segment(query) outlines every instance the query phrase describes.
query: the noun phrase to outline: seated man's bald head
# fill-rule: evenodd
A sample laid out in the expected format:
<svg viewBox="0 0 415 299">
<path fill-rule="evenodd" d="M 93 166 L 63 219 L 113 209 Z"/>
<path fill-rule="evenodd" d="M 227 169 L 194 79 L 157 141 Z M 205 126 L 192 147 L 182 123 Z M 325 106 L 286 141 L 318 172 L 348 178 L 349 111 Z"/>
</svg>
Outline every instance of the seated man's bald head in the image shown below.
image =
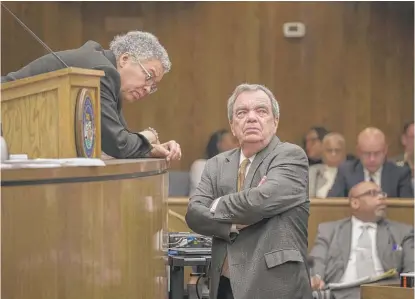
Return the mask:
<svg viewBox="0 0 415 299">
<path fill-rule="evenodd" d="M 376 183 L 370 182 L 365 181 L 358 184 L 351 188 L 349 192 L 349 200 L 350 206 L 352 210 L 352 214 L 359 219 L 366 222 L 376 222 L 381 219 L 385 217 L 386 213 L 386 204 L 384 200 L 386 197 L 386 195 Z"/>
<path fill-rule="evenodd" d="M 380 129 L 373 127 L 368 127 L 361 131 L 358 136 L 358 144 L 370 141 L 375 139 L 376 140 L 382 142 L 386 144 L 386 139 L 385 135 Z"/>
<path fill-rule="evenodd" d="M 365 169 L 367 169 L 370 174 L 374 174 L 382 166 L 385 161 L 387 153 L 387 147 L 385 135 L 382 131 L 377 128 L 372 127 L 368 127 L 359 133 L 357 140 L 357 152 L 361 162 Z"/>
<path fill-rule="evenodd" d="M 364 181 L 364 182 L 359 183 L 352 187 L 349 192 L 348 196 L 349 200 L 356 198 L 361 194 L 362 194 L 369 190 L 373 189 L 377 189 L 379 188 L 378 185 L 372 182 L 368 181 Z"/>
</svg>

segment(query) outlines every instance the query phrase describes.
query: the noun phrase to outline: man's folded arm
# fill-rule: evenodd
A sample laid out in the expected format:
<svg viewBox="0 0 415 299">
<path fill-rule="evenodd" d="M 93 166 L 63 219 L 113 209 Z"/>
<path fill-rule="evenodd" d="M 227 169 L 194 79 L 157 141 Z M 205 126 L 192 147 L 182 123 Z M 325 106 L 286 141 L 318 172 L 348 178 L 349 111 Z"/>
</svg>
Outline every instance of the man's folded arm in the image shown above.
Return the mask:
<svg viewBox="0 0 415 299">
<path fill-rule="evenodd" d="M 244 224 L 248 225 L 280 214 L 307 201 L 308 197 L 307 189 L 308 185 L 308 160 L 303 150 L 297 146 L 292 146 L 277 155 L 271 163 L 268 173 L 266 174 L 267 180 L 259 186 L 247 189 L 240 192 L 222 196 L 214 212 L 214 219 L 226 223 Z"/>
<path fill-rule="evenodd" d="M 214 236 L 230 242 L 232 241 L 231 234 L 231 224 L 223 223 L 213 219 L 213 213 L 210 211 L 215 200 L 214 195 L 213 183 L 210 173 L 209 164 L 214 162 L 213 160 L 209 160 L 206 165 L 202 175 L 201 180 L 196 190 L 194 195 L 190 198 L 185 219 L 190 229 L 199 234 L 207 236 Z"/>
</svg>

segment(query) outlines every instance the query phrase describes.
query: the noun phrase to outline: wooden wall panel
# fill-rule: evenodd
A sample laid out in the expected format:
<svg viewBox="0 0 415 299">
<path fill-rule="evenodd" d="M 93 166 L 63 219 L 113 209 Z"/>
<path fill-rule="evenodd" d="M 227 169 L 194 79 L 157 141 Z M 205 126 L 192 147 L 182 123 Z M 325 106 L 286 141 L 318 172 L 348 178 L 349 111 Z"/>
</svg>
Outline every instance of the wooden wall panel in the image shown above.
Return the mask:
<svg viewBox="0 0 415 299">
<path fill-rule="evenodd" d="M 413 119 L 413 78 L 413 3 L 409 2 L 162 2 L 126 2 L 122 5 L 110 2 L 12 3 L 8 4 L 54 49 L 77 47 L 91 38 L 107 46 L 113 37 L 125 29 L 126 24 L 137 24 L 135 28 L 150 31 L 157 35 L 169 52 L 173 65 L 172 72 L 163 79 L 158 92 L 137 103 L 126 106 L 125 115 L 132 130 L 140 130 L 149 126 L 157 128 L 163 140 L 174 139 L 181 143 L 184 158 L 171 167 L 186 170 L 195 159 L 202 156 L 207 139 L 212 132 L 228 125 L 226 114 L 226 101 L 237 84 L 246 82 L 266 84 L 276 94 L 281 106 L 281 119 L 278 135 L 285 140 L 299 144 L 304 133 L 311 125 L 322 125 L 345 134 L 348 150 L 353 153 L 357 133 L 367 125 L 379 126 L 388 135 L 391 156 L 400 152 L 399 136 L 404 122 Z M 2 50 L 2 74 L 15 69 L 37 57 L 43 50 L 3 12 L 2 25 Z M 306 24 L 307 35 L 301 39 L 288 39 L 283 36 L 282 24 L 290 21 L 300 21 Z M 126 18 L 118 24 L 112 20 Z M 26 51 L 30 48 L 41 50 Z"/>
<path fill-rule="evenodd" d="M 81 15 L 81 2 L 18 2 L 5 2 L 3 3 L 54 51 L 63 50 L 80 46 L 83 42 Z M 18 24 L 6 10 L 2 6 L 1 13 L 1 74 L 4 75 L 11 71 L 17 70 L 33 60 L 43 55 L 47 54 L 47 51 L 27 32 Z"/>
</svg>

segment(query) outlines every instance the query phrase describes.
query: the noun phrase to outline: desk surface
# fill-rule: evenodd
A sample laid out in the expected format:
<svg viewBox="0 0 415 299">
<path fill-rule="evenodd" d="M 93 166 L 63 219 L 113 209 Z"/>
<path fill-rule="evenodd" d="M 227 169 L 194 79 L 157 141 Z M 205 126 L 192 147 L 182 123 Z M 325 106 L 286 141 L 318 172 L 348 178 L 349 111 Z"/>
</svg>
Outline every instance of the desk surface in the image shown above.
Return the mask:
<svg viewBox="0 0 415 299">
<path fill-rule="evenodd" d="M 107 180 L 146 177 L 159 174 L 166 172 L 167 166 L 165 160 L 159 159 L 130 159 L 126 160 L 109 160 L 105 161 L 106 166 L 78 166 L 47 168 L 29 168 L 1 169 L 1 178 L 2 186 L 19 185 L 29 185 L 44 184 L 74 182 L 78 182 L 83 181 L 87 178 L 95 177 L 97 181 L 103 181 Z"/>
<path fill-rule="evenodd" d="M 402 288 L 397 285 L 361 285 L 361 299 L 414 299 L 414 289 L 408 288 Z"/>
</svg>

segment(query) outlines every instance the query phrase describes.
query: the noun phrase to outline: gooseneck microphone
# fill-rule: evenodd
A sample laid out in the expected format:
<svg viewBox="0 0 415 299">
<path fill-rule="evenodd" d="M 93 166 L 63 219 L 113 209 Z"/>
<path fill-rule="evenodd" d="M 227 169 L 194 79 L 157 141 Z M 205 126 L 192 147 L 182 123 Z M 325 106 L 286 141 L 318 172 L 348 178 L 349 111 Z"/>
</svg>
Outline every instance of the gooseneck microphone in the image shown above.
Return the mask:
<svg viewBox="0 0 415 299">
<path fill-rule="evenodd" d="M 311 256 L 310 255 L 307 259 L 307 263 L 310 271 L 310 277 L 313 277 L 315 275 L 314 270 L 314 264 L 315 266 L 314 258 Z"/>
<path fill-rule="evenodd" d="M 32 37 L 36 39 L 47 51 L 55 57 L 67 68 L 70 67 L 48 46 L 27 26 L 7 7 L 5 6 L 3 2 L 1 2 L 1 6 L 11 15 L 12 15 L 15 20 L 28 32 L 30 33 Z"/>
</svg>

